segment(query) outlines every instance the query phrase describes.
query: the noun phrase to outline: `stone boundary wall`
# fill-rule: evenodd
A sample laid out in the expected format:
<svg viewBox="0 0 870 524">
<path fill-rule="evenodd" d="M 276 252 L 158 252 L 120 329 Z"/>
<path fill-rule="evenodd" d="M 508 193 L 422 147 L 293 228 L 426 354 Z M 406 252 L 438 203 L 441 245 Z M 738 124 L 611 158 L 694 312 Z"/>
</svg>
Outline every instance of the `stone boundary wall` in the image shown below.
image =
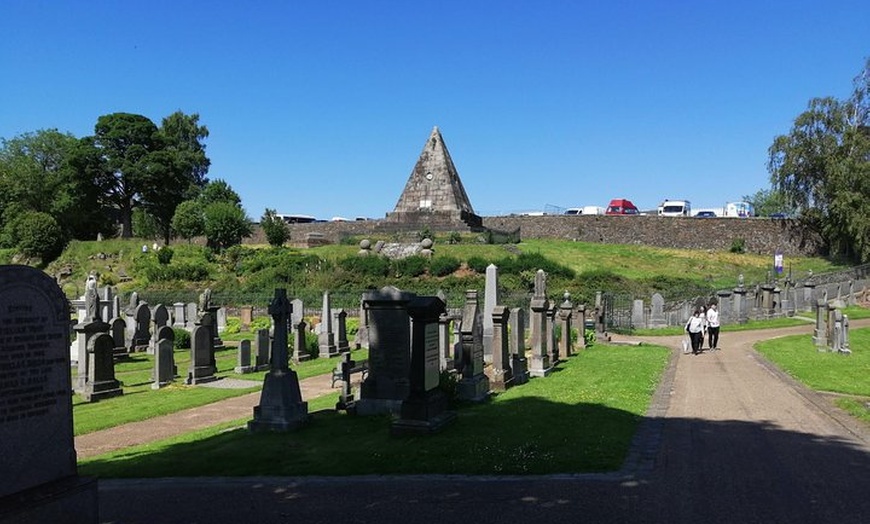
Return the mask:
<svg viewBox="0 0 870 524">
<path fill-rule="evenodd" d="M 541 216 L 517 216 L 483 217 L 483 227 L 499 231 L 519 231 L 522 239 L 549 238 L 612 244 L 642 245 L 655 247 L 728 251 L 736 239 L 743 239 L 746 252 L 757 254 L 771 254 L 780 249 L 784 255 L 817 255 L 821 244 L 819 237 L 801 227 L 794 220 L 761 218 L 700 218 L 644 216 L 585 216 L 545 215 Z M 309 233 L 316 233 L 331 243 L 337 243 L 347 236 L 370 236 L 376 239 L 392 235 L 401 230 L 409 234 L 420 230 L 427 225 L 406 225 L 399 227 L 381 220 L 346 222 L 323 222 L 289 225 L 292 245 L 303 246 Z M 469 231 L 463 223 L 453 228 L 433 225 L 428 227 L 435 232 Z M 245 240 L 245 244 L 261 244 L 266 242 L 261 230 L 256 226 L 254 236 Z"/>
</svg>

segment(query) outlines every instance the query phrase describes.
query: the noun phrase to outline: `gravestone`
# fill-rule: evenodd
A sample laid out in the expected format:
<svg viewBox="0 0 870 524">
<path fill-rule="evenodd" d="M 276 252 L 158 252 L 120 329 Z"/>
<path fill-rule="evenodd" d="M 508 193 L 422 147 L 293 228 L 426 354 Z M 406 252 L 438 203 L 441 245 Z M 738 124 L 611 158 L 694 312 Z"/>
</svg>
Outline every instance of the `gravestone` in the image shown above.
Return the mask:
<svg viewBox="0 0 870 524">
<path fill-rule="evenodd" d="M 185 382 L 188 385 L 194 385 L 198 383 L 208 382 L 216 380 L 216 368 L 214 364 L 212 346 L 213 338 L 209 327 L 202 325 L 196 325 L 191 336 L 190 364 L 187 378 Z"/>
<path fill-rule="evenodd" d="M 478 304 L 478 295 L 476 290 L 467 290 L 463 311 L 461 331 L 462 350 L 461 359 L 461 378 L 458 384 L 458 395 L 461 400 L 476 402 L 481 402 L 487 399 L 489 395 L 489 381 L 484 373 L 482 322 L 482 316 Z"/>
<path fill-rule="evenodd" d="M 341 353 L 350 351 L 350 347 L 347 335 L 346 319 L 347 315 L 346 310 L 339 308 L 333 315 L 337 351 Z"/>
<path fill-rule="evenodd" d="M 198 320 L 198 307 L 197 303 L 190 302 L 186 304 L 185 309 L 185 327 L 188 331 L 192 332 Z"/>
<path fill-rule="evenodd" d="M 579 334 L 577 342 L 577 349 L 584 349 L 588 346 L 586 346 L 585 330 L 587 329 L 586 306 L 585 304 L 580 304 L 582 305 L 577 306 L 577 318 L 578 330 Z"/>
<path fill-rule="evenodd" d="M 546 297 L 546 287 L 545 274 L 543 270 L 538 270 L 535 279 L 535 292 L 530 304 L 531 312 L 531 361 L 529 367 L 529 374 L 534 377 L 545 377 L 553 371 L 547 346 L 549 330 L 547 323 L 547 312 L 549 308 L 549 302 Z"/>
<path fill-rule="evenodd" d="M 654 293 L 651 298 L 650 327 L 653 328 L 657 328 L 666 327 L 668 323 L 667 319 L 664 313 L 664 306 L 665 302 L 663 296 L 658 293 Z"/>
<path fill-rule="evenodd" d="M 225 332 L 227 325 L 227 311 L 225 307 L 217 307 L 215 310 L 215 321 L 217 337 L 219 338 L 219 334 Z"/>
<path fill-rule="evenodd" d="M 89 361 L 88 368 L 88 379 L 80 394 L 87 402 L 96 402 L 103 399 L 123 395 L 123 390 L 115 377 L 114 366 L 114 341 L 108 333 L 99 333 L 89 339 L 87 348 Z"/>
<path fill-rule="evenodd" d="M 63 293 L 53 279 L 37 269 L 17 266 L 0 266 L 0 369 L 4 373 L 0 385 L 0 508 L 3 522 L 65 524 L 98 522 L 97 480 L 78 477 L 74 444 L 69 349 L 70 320 L 69 305 Z"/>
<path fill-rule="evenodd" d="M 451 317 L 445 311 L 439 318 L 439 341 L 440 367 L 442 371 L 454 368 L 451 348 L 450 331 L 450 325 Z"/>
<path fill-rule="evenodd" d="M 401 435 L 430 434 L 439 431 L 456 418 L 456 413 L 447 410 L 447 397 L 439 387 L 440 379 L 439 318 L 445 311 L 445 304 L 438 296 L 415 297 L 407 305 L 407 311 L 411 319 L 411 336 L 410 389 L 408 397 L 402 402 L 399 418 L 391 423 L 391 435 Z"/>
<path fill-rule="evenodd" d="M 123 318 L 115 317 L 109 323 L 110 328 L 109 331 L 113 339 L 114 347 L 114 352 L 115 358 L 126 354 L 128 350 L 126 344 L 126 322 Z"/>
<path fill-rule="evenodd" d="M 293 336 L 294 338 L 292 360 L 295 363 L 306 361 L 310 359 L 310 355 L 307 350 L 306 345 L 306 330 L 307 326 L 304 320 L 301 319 L 297 324 L 293 325 Z"/>
<path fill-rule="evenodd" d="M 821 350 L 825 348 L 827 344 L 827 327 L 826 323 L 827 303 L 824 299 L 818 299 L 815 304 L 815 322 L 814 331 L 812 339 L 817 349 Z"/>
<path fill-rule="evenodd" d="M 158 339 L 155 351 L 154 372 L 154 379 L 151 388 L 158 389 L 172 384 L 176 375 L 173 350 L 173 342 L 165 338 Z"/>
<path fill-rule="evenodd" d="M 87 382 L 91 376 L 91 365 L 93 361 L 90 354 L 91 343 L 93 338 L 99 335 L 108 333 L 110 328 L 109 324 L 103 322 L 99 315 L 98 298 L 94 282 L 92 282 L 93 275 L 90 276 L 85 296 L 84 318 L 80 317 L 80 322 L 73 326 L 76 335 L 77 349 L 77 372 L 76 391 L 82 393 L 86 391 Z"/>
<path fill-rule="evenodd" d="M 360 389 L 360 399 L 357 403 L 357 414 L 368 415 L 384 413 L 399 414 L 402 401 L 406 399 L 410 391 L 410 318 L 406 309 L 407 305 L 417 295 L 392 287 L 385 287 L 380 290 L 367 292 L 363 294 L 363 304 L 369 323 L 369 372 Z"/>
<path fill-rule="evenodd" d="M 632 329 L 647 328 L 645 321 L 644 308 L 644 301 L 640 299 L 636 299 L 632 301 L 631 324 Z"/>
<path fill-rule="evenodd" d="M 168 326 L 170 319 L 169 313 L 166 307 L 162 304 L 157 304 L 151 312 L 151 335 L 148 350 L 149 354 L 153 354 L 156 347 L 156 344 L 159 339 L 158 332 L 161 328 Z"/>
<path fill-rule="evenodd" d="M 309 421 L 307 402 L 302 400 L 301 391 L 297 374 L 288 366 L 288 328 L 291 309 L 291 304 L 286 295 L 286 289 L 280 288 L 275 290 L 275 294 L 269 306 L 269 313 L 273 320 L 273 349 L 270 361 L 270 369 L 265 376 L 259 403 L 254 409 L 253 420 L 248 422 L 249 431 L 290 431 L 300 428 Z"/>
<path fill-rule="evenodd" d="M 570 296 L 567 290 L 564 294 L 564 301 L 559 307 L 559 317 L 561 330 L 560 349 L 560 353 L 566 357 L 570 357 L 573 353 L 572 331 L 573 305 L 570 300 Z"/>
<path fill-rule="evenodd" d="M 151 311 L 147 303 L 141 301 L 136 308 L 133 315 L 134 327 L 130 345 L 130 352 L 146 351 L 150 342 L 150 333 Z"/>
<path fill-rule="evenodd" d="M 341 391 L 339 395 L 339 399 L 336 404 L 335 411 L 344 410 L 355 414 L 355 402 L 351 379 L 351 369 L 357 364 L 352 358 L 350 351 L 344 353 L 340 356 L 341 360 L 338 367 L 341 373 Z"/>
<path fill-rule="evenodd" d="M 241 306 L 239 310 L 240 316 L 240 327 L 241 331 L 249 331 L 251 325 L 253 321 L 253 306 Z"/>
<path fill-rule="evenodd" d="M 291 302 L 291 313 L 289 321 L 289 325 L 291 329 L 301 321 L 304 319 L 304 304 L 302 300 L 298 298 L 294 298 Z"/>
<path fill-rule="evenodd" d="M 510 310 L 504 306 L 495 306 L 492 311 L 493 327 L 492 350 L 492 363 L 489 374 L 490 388 L 496 392 L 504 391 L 513 384 L 513 379 L 511 363 L 511 356 L 508 337 L 508 322 L 510 315 Z"/>
<path fill-rule="evenodd" d="M 357 349 L 365 347 L 365 348 L 369 348 L 368 325 L 366 312 L 361 299 L 358 311 L 359 318 L 358 319 L 358 326 L 354 341 L 354 344 Z"/>
<path fill-rule="evenodd" d="M 255 367 L 258 372 L 269 368 L 270 347 L 270 339 L 269 330 L 265 328 L 257 330 L 257 336 L 255 340 L 256 344 L 256 354 Z"/>
<path fill-rule="evenodd" d="M 514 385 L 519 385 L 529 381 L 528 364 L 526 357 L 525 336 L 525 310 L 522 308 L 512 308 L 508 317 L 509 329 L 509 348 L 511 356 L 510 361 Z"/>
<path fill-rule="evenodd" d="M 492 313 L 494 309 L 499 302 L 498 291 L 498 267 L 493 264 L 489 264 L 486 269 L 485 274 L 484 305 L 482 313 L 483 319 L 483 335 L 484 361 L 488 363 L 492 362 L 493 340 L 493 324 Z"/>
<path fill-rule="evenodd" d="M 185 304 L 182 302 L 177 302 L 173 304 L 173 316 L 174 320 L 173 323 L 173 327 L 184 328 L 186 327 L 186 315 L 187 313 Z"/>
<path fill-rule="evenodd" d="M 557 305 L 554 303 L 550 303 L 546 313 L 547 317 L 547 346 L 551 364 L 554 365 L 558 362 L 560 357 L 556 334 L 556 327 Z"/>
<path fill-rule="evenodd" d="M 253 372 L 255 369 L 251 361 L 251 341 L 247 339 L 240 341 L 237 356 L 237 364 L 233 371 L 238 374 L 245 374 Z"/>
<path fill-rule="evenodd" d="M 323 298 L 321 314 L 320 333 L 318 337 L 319 347 L 319 357 L 325 357 L 329 358 L 338 356 L 338 349 L 335 343 L 335 335 L 333 331 L 332 320 L 332 315 L 329 291 L 323 292 Z"/>
</svg>

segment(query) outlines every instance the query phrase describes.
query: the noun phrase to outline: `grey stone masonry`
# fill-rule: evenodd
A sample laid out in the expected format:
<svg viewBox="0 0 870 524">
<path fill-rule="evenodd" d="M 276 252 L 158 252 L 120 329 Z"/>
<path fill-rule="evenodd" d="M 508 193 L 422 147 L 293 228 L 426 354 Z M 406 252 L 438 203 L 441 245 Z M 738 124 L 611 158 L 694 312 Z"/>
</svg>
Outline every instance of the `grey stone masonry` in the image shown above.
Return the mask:
<svg viewBox="0 0 870 524">
<path fill-rule="evenodd" d="M 114 341 L 109 333 L 99 333 L 89 339 L 87 348 L 89 364 L 88 368 L 88 380 L 80 394 L 87 402 L 94 402 L 104 399 L 122 395 L 123 391 L 119 381 L 115 379 L 114 364 Z"/>
<path fill-rule="evenodd" d="M 494 332 L 492 313 L 494 309 L 499 302 L 498 289 L 498 267 L 493 264 L 489 264 L 486 269 L 485 279 L 483 317 L 483 334 L 484 356 L 485 362 L 492 362 L 493 342 L 493 330 Z"/>
<path fill-rule="evenodd" d="M 152 389 L 158 389 L 170 385 L 174 380 L 175 374 L 175 369 L 173 351 L 173 342 L 165 338 L 158 340 L 155 352 L 154 371 L 154 380 L 151 386 Z"/>
<path fill-rule="evenodd" d="M 458 385 L 459 399 L 474 402 L 480 402 L 486 400 L 489 395 L 489 381 L 484 373 L 482 319 L 478 303 L 478 295 L 476 290 L 467 290 L 463 312 L 461 334 L 462 347 L 461 370 L 461 378 Z"/>
<path fill-rule="evenodd" d="M 297 363 L 309 360 L 310 356 L 306 347 L 306 333 L 307 325 L 304 319 L 300 319 L 297 323 L 293 325 L 293 338 L 294 336 L 293 353 L 291 359 L 294 363 Z"/>
<path fill-rule="evenodd" d="M 240 342 L 237 355 L 237 363 L 234 369 L 235 373 L 244 374 L 253 372 L 255 369 L 252 364 L 251 341 L 246 339 L 241 341 Z"/>
<path fill-rule="evenodd" d="M 347 312 L 343 309 L 340 308 L 334 312 L 333 316 L 337 351 L 340 353 L 350 351 L 350 346 L 347 334 Z"/>
<path fill-rule="evenodd" d="M 329 291 L 324 291 L 323 298 L 319 338 L 319 357 L 333 357 L 338 356 L 339 351 L 335 341 L 335 335 L 333 331 L 331 305 Z"/>
<path fill-rule="evenodd" d="M 534 377 L 542 377 L 547 375 L 553 370 L 548 349 L 549 330 L 547 320 L 547 313 L 550 306 L 545 294 L 545 275 L 543 270 L 538 270 L 535 287 L 535 295 L 531 301 L 531 360 L 529 366 L 529 374 Z"/>
<path fill-rule="evenodd" d="M 265 328 L 258 330 L 255 341 L 256 345 L 256 355 L 255 366 L 257 371 L 267 370 L 269 365 L 270 345 L 270 341 L 269 330 Z"/>
<path fill-rule="evenodd" d="M 69 351 L 70 319 L 69 303 L 55 280 L 42 271 L 23 265 L 0 266 L 0 362 L 4 362 L 0 401 L 0 502 L 0 521 L 17 523 L 68 522 L 96 524 L 99 518 L 96 480 L 79 478 L 77 471 L 77 460 L 73 434 L 73 416 Z M 104 334 L 108 350 L 110 360 L 114 345 L 111 336 Z"/>
<path fill-rule="evenodd" d="M 189 385 L 216 380 L 215 373 L 216 369 L 213 363 L 213 338 L 209 327 L 202 325 L 197 325 L 194 328 L 191 338 L 191 356 L 188 374 L 185 383 Z"/>
<path fill-rule="evenodd" d="M 573 307 L 574 307 L 570 300 L 570 294 L 566 291 L 564 295 L 564 301 L 559 307 L 559 317 L 561 329 L 560 348 L 560 354 L 567 358 L 573 355 L 572 329 Z"/>
<path fill-rule="evenodd" d="M 508 337 L 508 326 L 510 315 L 510 310 L 504 306 L 495 306 L 491 314 L 493 322 L 492 353 L 492 363 L 489 374 L 490 388 L 494 391 L 504 391 L 513 384 L 513 377 L 511 363 L 511 356 Z"/>
<path fill-rule="evenodd" d="M 254 407 L 253 419 L 247 423 L 250 431 L 292 431 L 304 426 L 310 419 L 307 402 L 303 401 L 297 373 L 288 366 L 288 330 L 291 305 L 284 288 L 275 289 L 275 294 L 269 306 L 269 313 L 273 320 L 274 331 L 273 336 L 274 341 L 269 371 L 265 376 L 259 404 Z"/>
</svg>

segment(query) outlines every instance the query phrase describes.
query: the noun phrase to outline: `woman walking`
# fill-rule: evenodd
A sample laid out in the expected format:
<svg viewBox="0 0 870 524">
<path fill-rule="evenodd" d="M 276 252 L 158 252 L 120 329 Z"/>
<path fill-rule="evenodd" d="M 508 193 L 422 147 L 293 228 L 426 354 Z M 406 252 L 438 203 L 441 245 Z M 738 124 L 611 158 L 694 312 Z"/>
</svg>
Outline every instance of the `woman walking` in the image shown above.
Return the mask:
<svg viewBox="0 0 870 524">
<path fill-rule="evenodd" d="M 699 308 L 697 308 L 689 319 L 685 328 L 689 335 L 691 341 L 692 353 L 696 355 L 701 353 L 701 347 L 703 335 L 703 327 L 704 321 L 701 317 L 701 312 Z"/>
<path fill-rule="evenodd" d="M 719 315 L 717 307 L 717 304 L 713 303 L 710 306 L 706 316 L 708 327 L 707 326 L 708 338 L 708 343 L 711 350 L 718 350 L 718 343 L 720 326 Z"/>
</svg>

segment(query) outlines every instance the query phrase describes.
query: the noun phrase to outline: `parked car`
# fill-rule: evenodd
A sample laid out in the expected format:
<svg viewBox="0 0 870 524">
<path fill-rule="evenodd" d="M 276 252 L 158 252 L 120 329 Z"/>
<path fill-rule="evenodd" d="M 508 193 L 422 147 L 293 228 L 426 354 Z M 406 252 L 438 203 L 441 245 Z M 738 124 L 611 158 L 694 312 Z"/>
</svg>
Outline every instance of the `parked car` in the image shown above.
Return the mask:
<svg viewBox="0 0 870 524">
<path fill-rule="evenodd" d="M 691 203 L 687 200 L 670 200 L 666 199 L 657 207 L 657 214 L 660 216 L 691 216 Z"/>
<path fill-rule="evenodd" d="M 638 215 L 640 210 L 629 200 L 625 199 L 614 199 L 610 201 L 604 215 Z"/>
<path fill-rule="evenodd" d="M 717 216 L 715 212 L 711 211 L 700 211 L 694 215 L 694 217 L 699 218 L 714 218 Z"/>
<path fill-rule="evenodd" d="M 568 208 L 563 214 L 570 215 L 601 215 L 605 213 L 604 208 L 597 206 L 583 206 L 585 207 L 572 208 Z"/>
</svg>

